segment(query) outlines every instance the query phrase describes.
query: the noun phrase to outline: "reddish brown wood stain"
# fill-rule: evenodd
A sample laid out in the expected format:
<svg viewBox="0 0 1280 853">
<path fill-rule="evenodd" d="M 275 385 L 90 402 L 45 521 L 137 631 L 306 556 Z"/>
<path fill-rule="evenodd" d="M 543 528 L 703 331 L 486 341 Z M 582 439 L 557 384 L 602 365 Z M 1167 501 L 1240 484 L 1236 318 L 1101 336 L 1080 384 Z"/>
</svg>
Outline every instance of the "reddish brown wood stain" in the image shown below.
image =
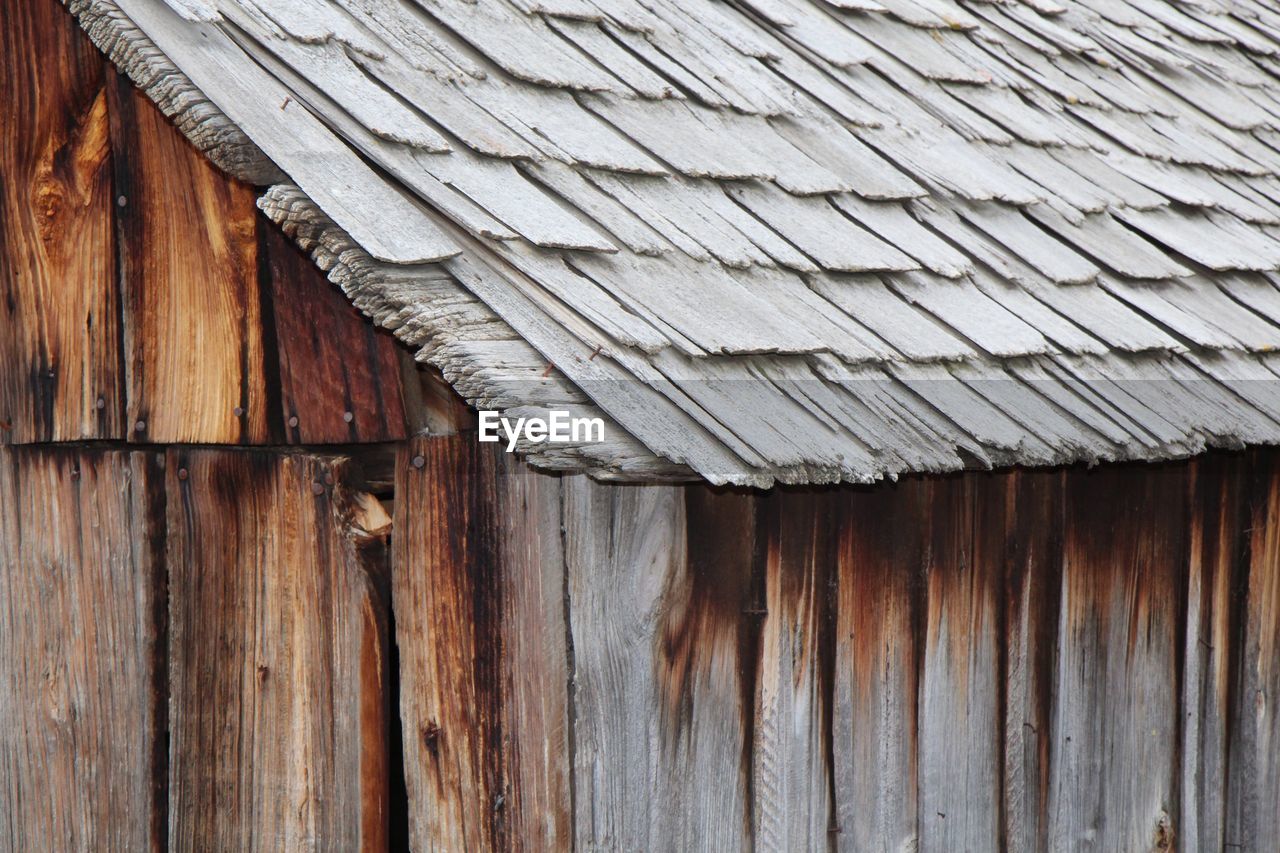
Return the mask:
<svg viewBox="0 0 1280 853">
<path fill-rule="evenodd" d="M 112 175 L 102 58 L 55 1 L 9 3 L 0 21 L 0 92 L 4 93 L 0 116 L 0 443 L 22 443 L 122 437 L 123 394 L 118 382 L 118 304 L 114 271 Z"/>
<path fill-rule="evenodd" d="M 287 441 L 306 444 L 336 444 L 398 440 L 406 437 L 406 413 L 401 391 L 400 365 L 395 342 L 388 332 L 376 330 L 347 299 L 282 232 L 263 223 L 262 247 L 268 279 L 267 298 L 274 317 L 274 339 L 278 352 L 280 387 L 279 411 L 271 413 Z"/>
<path fill-rule="evenodd" d="M 127 417 L 130 440 L 156 442 L 261 443 L 269 439 L 265 363 L 258 276 L 256 196 L 252 188 L 224 177 L 172 127 L 158 109 L 123 77 L 115 76 L 112 104 L 120 242 L 120 264 L 125 310 Z"/>
<path fill-rule="evenodd" d="M 224 450 L 171 450 L 168 455 L 167 560 L 170 572 L 170 714 L 172 761 L 169 778 L 170 844 L 174 849 L 318 846 L 334 849 L 378 850 L 386 846 L 388 820 L 387 737 L 386 635 L 383 548 L 355 523 L 354 484 L 344 461 L 307 456 Z"/>
</svg>

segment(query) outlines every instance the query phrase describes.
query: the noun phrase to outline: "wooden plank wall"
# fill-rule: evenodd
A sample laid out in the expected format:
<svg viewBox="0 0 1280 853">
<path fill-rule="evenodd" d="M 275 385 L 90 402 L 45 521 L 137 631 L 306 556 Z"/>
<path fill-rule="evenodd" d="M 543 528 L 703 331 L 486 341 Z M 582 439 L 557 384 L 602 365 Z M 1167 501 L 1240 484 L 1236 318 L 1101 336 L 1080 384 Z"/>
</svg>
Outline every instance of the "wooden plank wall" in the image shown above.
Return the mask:
<svg viewBox="0 0 1280 853">
<path fill-rule="evenodd" d="M 0 837 L 13 849 L 247 848 L 412 849 L 1269 849 L 1280 793 L 1274 712 L 1280 594 L 1280 450 L 1213 455 L 1178 464 L 916 478 L 870 488 L 722 492 L 699 486 L 613 486 L 539 473 L 466 434 L 402 443 L 395 460 L 394 519 L 352 459 L 327 453 L 220 448 L 0 447 Z"/>
<path fill-rule="evenodd" d="M 94 48 L 58 0 L 15 3 L 0 18 L 0 111 L 0 412 L 0 444 L 109 440 L 159 444 L 174 443 L 273 445 L 373 443 L 403 439 L 431 413 L 413 410 L 434 403 L 418 386 L 425 378 L 408 369 L 390 334 L 374 330 L 301 252 L 256 210 L 258 190 L 222 175 Z"/>
<path fill-rule="evenodd" d="M 418 440 L 402 455 L 397 506 L 395 610 L 402 663 L 401 717 L 418 742 L 406 749 L 405 772 L 415 848 L 565 848 L 598 849 L 926 850 L 989 849 L 1270 849 L 1280 788 L 1274 713 L 1280 608 L 1280 453 L 1215 454 L 1186 463 L 915 478 L 869 488 L 778 490 L 764 496 L 690 488 L 613 486 L 531 473 L 463 437 Z M 531 815 L 522 795 L 541 804 Z"/>
</svg>

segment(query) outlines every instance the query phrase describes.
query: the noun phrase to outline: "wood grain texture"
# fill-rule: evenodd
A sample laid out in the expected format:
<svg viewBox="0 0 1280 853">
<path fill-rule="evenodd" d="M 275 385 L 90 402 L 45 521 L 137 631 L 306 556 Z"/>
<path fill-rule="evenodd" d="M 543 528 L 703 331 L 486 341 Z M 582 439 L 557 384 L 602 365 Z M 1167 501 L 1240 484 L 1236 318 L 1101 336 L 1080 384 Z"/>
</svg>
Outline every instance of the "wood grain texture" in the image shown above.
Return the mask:
<svg viewBox="0 0 1280 853">
<path fill-rule="evenodd" d="M 1188 507 L 1185 472 L 1182 466 L 1112 467 L 1073 473 L 1067 481 L 1064 524 L 1065 548 L 1054 697 L 1050 827 L 1051 848 L 1170 849 L 1177 831 L 1179 726 L 1179 636 L 1187 555 Z"/>
<path fill-rule="evenodd" d="M 274 849 L 379 850 L 387 844 L 388 753 L 387 630 L 385 514 L 357 489 L 347 463 L 339 459 L 231 450 L 170 450 L 167 455 L 168 557 L 170 576 L 170 849 Z"/>
<path fill-rule="evenodd" d="M 1003 691 L 997 700 L 1004 706 L 1002 803 L 1005 842 L 1011 850 L 1048 850 L 1048 822 L 1051 763 L 1050 752 L 1058 610 L 1062 575 L 1062 518 L 1064 474 L 1060 471 L 1020 471 L 996 476 L 983 493 L 994 503 L 992 510 L 1003 514 L 1005 582 L 1002 639 L 999 650 L 1003 671 Z"/>
<path fill-rule="evenodd" d="M 1275 709 L 1280 702 L 1280 568 L 1280 471 L 1273 453 L 1256 452 L 1249 455 L 1254 471 L 1249 518 L 1247 579 L 1240 585 L 1243 600 L 1236 626 L 1239 632 L 1238 672 L 1230 739 L 1227 824 L 1224 842 L 1233 849 L 1264 851 L 1280 836 L 1280 815 L 1275 804 L 1280 801 L 1280 716 Z"/>
<path fill-rule="evenodd" d="M 400 440 L 407 437 L 405 403 L 402 391 L 400 354 L 391 333 L 378 329 L 353 306 L 338 287 L 326 280 L 314 263 L 280 229 L 263 224 L 262 233 L 265 285 L 273 321 L 279 368 L 280 411 L 270 413 L 288 443 L 315 444 L 365 443 Z"/>
<path fill-rule="evenodd" d="M 559 479 L 538 474 L 467 433 L 452 437 L 413 439 L 402 451 L 398 465 L 394 575 L 394 605 L 401 677 L 401 718 L 405 733 L 405 767 L 411 845 L 415 850 L 525 848 L 552 849 L 570 844 L 568 683 Z"/>
<path fill-rule="evenodd" d="M 161 850 L 164 842 L 163 788 L 152 783 L 164 771 L 162 481 L 150 455 L 117 451 L 0 448 L 0 835 L 7 850 Z"/>
<path fill-rule="evenodd" d="M 837 849 L 893 851 L 913 849 L 918 844 L 917 813 L 917 691 L 922 656 L 923 584 L 927 555 L 924 533 L 928 519 L 928 488 L 922 480 L 910 479 L 876 489 L 853 490 L 839 525 L 833 718 L 834 793 L 838 823 Z"/>
<path fill-rule="evenodd" d="M 837 521 L 841 508 L 848 505 L 837 492 L 774 492 L 765 499 L 762 523 L 766 547 L 763 620 L 757 664 L 753 759 L 754 836 L 757 849 L 781 851 L 827 849 L 834 823 L 830 777 L 830 688 L 833 645 L 831 589 L 835 574 Z"/>
<path fill-rule="evenodd" d="M 603 486 L 579 477 L 566 480 L 564 521 L 573 653 L 575 819 L 577 844 L 584 849 L 743 849 L 751 844 L 750 753 L 758 614 L 753 614 L 753 578 L 763 559 L 757 548 L 757 503 L 751 496 L 693 488 Z"/>
<path fill-rule="evenodd" d="M 1234 662 L 1241 653 L 1239 628 L 1242 611 L 1237 591 L 1247 572 L 1249 475 L 1246 459 L 1240 456 L 1197 459 L 1188 466 L 1188 486 L 1191 505 L 1183 675 L 1180 811 L 1182 819 L 1177 842 L 1186 849 L 1223 850 L 1227 842 L 1228 747 L 1232 710 L 1231 682 Z"/>
<path fill-rule="evenodd" d="M 672 580 L 685 572 L 684 547 L 686 521 L 683 489 L 666 486 L 622 488 L 600 484 L 581 476 L 564 479 L 564 524 L 570 624 L 574 656 L 572 677 L 574 748 L 575 838 L 578 849 L 646 849 L 652 845 L 660 820 L 658 797 L 660 729 L 657 712 L 659 647 L 655 635 Z"/>
<path fill-rule="evenodd" d="M 124 343 L 127 355 L 127 427 L 129 440 L 159 443 L 264 443 L 270 439 L 267 372 L 259 280 L 258 215 L 253 188 L 224 176 L 196 150 L 146 97 L 120 76 L 111 91 L 111 117 L 119 230 L 119 263 L 124 292 Z"/>
<path fill-rule="evenodd" d="M 123 437 L 123 386 L 119 368 L 119 301 L 114 268 L 111 148 L 104 70 L 106 63 L 55 0 L 9 4 L 0 20 L 0 91 L 5 93 L 0 112 L 0 444 Z"/>
<path fill-rule="evenodd" d="M 658 825 L 652 844 L 661 849 L 740 850 L 752 844 L 751 749 L 753 727 L 755 656 L 759 641 L 759 617 L 760 599 L 754 587 L 764 567 L 758 532 L 758 498 L 752 494 L 688 487 L 686 491 L 686 575 L 671 577 L 656 633 L 658 656 L 656 711 L 659 724 Z"/>
<path fill-rule="evenodd" d="M 921 681 L 919 685 L 919 728 L 918 779 L 920 851 L 980 850 L 998 848 L 1000 841 L 1000 801 L 1003 727 L 1000 711 L 1001 681 L 999 653 L 1001 629 L 999 608 L 1003 578 L 1004 523 L 999 480 L 975 477 L 934 479 L 928 483 L 930 522 L 927 534 L 925 627 Z"/>
</svg>

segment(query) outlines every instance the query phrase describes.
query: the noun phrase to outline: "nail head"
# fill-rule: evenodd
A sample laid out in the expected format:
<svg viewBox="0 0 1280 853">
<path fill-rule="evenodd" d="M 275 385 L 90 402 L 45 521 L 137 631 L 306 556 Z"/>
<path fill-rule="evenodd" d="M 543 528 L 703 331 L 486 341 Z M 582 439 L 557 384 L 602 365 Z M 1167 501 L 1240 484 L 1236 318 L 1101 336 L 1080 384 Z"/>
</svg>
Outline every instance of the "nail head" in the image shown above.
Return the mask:
<svg viewBox="0 0 1280 853">
<path fill-rule="evenodd" d="M 417 455 L 412 458 L 412 464 L 414 468 L 420 469 L 424 467 L 425 463 L 425 458 L 421 455 Z"/>
<path fill-rule="evenodd" d="M 354 420 L 354 416 L 352 412 L 346 411 L 343 415 L 343 419 L 345 423 L 350 423 Z"/>
<path fill-rule="evenodd" d="M 324 493 L 325 489 L 324 484 L 318 481 L 312 483 L 311 489 L 313 493 L 318 496 Z"/>
<path fill-rule="evenodd" d="M 188 479 L 189 473 L 186 468 L 180 468 L 177 473 L 178 479 L 184 481 Z"/>
<path fill-rule="evenodd" d="M 244 411 L 243 407 L 238 406 L 233 409 L 234 416 L 238 418 L 244 416 Z"/>
<path fill-rule="evenodd" d="M 139 420 L 135 422 L 134 428 L 136 432 L 141 432 L 145 431 L 147 425 L 144 420 Z"/>
<path fill-rule="evenodd" d="M 291 416 L 288 420 L 288 426 L 291 428 L 296 428 L 299 423 L 299 419 L 295 416 Z"/>
</svg>

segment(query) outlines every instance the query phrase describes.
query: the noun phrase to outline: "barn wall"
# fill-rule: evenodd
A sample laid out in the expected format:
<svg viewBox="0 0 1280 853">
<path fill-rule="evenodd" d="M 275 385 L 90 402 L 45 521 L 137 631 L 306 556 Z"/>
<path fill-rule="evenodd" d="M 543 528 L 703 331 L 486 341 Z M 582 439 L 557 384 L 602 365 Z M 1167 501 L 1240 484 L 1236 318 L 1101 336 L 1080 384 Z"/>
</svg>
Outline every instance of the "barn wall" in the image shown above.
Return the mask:
<svg viewBox="0 0 1280 853">
<path fill-rule="evenodd" d="M 1280 794 L 1275 703 L 1280 607 L 1280 451 L 1258 450 L 1173 464 L 915 478 L 874 487 L 739 493 L 694 486 L 614 486 L 540 473 L 464 433 L 365 454 L 247 448 L 11 447 L 0 451 L 0 849 L 100 849 L 311 846 L 327 849 L 620 849 L 1269 849 Z"/>
</svg>

